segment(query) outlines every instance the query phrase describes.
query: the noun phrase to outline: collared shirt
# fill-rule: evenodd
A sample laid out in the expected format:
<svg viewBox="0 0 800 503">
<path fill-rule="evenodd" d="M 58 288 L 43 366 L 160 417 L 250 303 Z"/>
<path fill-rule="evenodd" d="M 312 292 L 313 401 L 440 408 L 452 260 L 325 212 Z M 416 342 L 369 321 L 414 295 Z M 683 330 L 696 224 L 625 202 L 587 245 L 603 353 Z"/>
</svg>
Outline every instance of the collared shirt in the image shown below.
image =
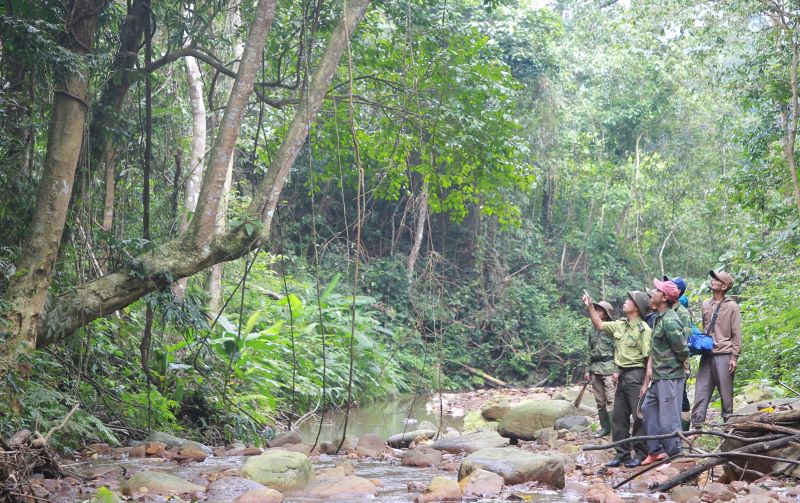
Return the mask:
<svg viewBox="0 0 800 503">
<path fill-rule="evenodd" d="M 586 368 L 592 373 L 602 375 L 609 375 L 616 372 L 616 366 L 614 362 L 615 347 L 614 338 L 605 333 L 595 330 L 593 326 L 587 330 L 588 346 L 588 358 L 586 362 Z"/>
<path fill-rule="evenodd" d="M 602 324 L 602 331 L 614 337 L 615 349 L 614 358 L 616 366 L 621 368 L 644 367 L 650 351 L 652 332 L 649 326 L 641 319 L 630 321 L 624 317 L 612 322 L 606 322 Z"/>
<path fill-rule="evenodd" d="M 730 354 L 732 359 L 738 359 L 742 346 L 741 317 L 738 304 L 732 299 L 728 297 L 724 297 L 721 302 L 721 306 L 711 334 L 714 341 L 713 354 Z M 714 311 L 718 304 L 712 299 L 708 299 L 702 303 L 702 307 L 703 325 L 706 330 L 709 325 Z"/>
<path fill-rule="evenodd" d="M 677 379 L 684 378 L 684 363 L 688 357 L 688 351 L 687 340 L 684 336 L 683 324 L 675 310 L 667 309 L 662 313 L 658 313 L 655 320 L 650 356 L 652 360 L 652 380 Z"/>
</svg>

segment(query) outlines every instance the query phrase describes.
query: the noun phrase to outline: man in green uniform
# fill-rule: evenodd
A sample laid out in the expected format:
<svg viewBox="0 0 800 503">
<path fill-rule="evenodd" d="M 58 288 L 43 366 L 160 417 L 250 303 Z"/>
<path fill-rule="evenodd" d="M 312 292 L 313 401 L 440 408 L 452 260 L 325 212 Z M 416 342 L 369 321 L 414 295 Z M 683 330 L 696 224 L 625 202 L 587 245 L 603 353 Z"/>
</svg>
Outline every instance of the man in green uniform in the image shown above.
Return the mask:
<svg viewBox="0 0 800 503">
<path fill-rule="evenodd" d="M 651 337 L 651 329 L 643 319 L 649 308 L 649 300 L 645 293 L 638 291 L 628 291 L 628 297 L 621 308 L 625 316 L 616 321 L 610 322 L 602 321 L 590 298 L 585 297 L 583 302 L 587 305 L 592 322 L 596 330 L 613 336 L 615 344 L 614 362 L 616 367 L 614 378 L 617 382 L 612 422 L 612 438 L 614 443 L 631 437 L 631 418 L 633 418 L 633 436 L 644 436 L 643 424 L 636 414 L 640 390 L 643 383 L 647 358 L 650 351 Z M 616 446 L 617 456 L 605 466 L 616 467 L 624 463 L 629 468 L 638 466 L 646 454 L 644 441 Z"/>
<path fill-rule="evenodd" d="M 611 335 L 591 327 L 587 330 L 588 346 L 588 356 L 585 367 L 584 381 L 592 383 L 592 391 L 596 401 L 601 429 L 596 435 L 596 439 L 611 434 L 611 425 L 616 387 L 613 375 L 616 371 L 616 367 L 614 363 L 614 340 Z M 613 307 L 606 300 L 593 304 L 596 312 L 602 321 L 612 321 Z"/>
<path fill-rule="evenodd" d="M 684 363 L 688 357 L 688 348 L 681 319 L 671 307 L 680 298 L 679 289 L 673 282 L 654 280 L 655 290 L 650 292 L 651 305 L 656 314 L 649 360 L 644 383 L 641 389 L 644 399 L 642 407 L 646 435 L 658 435 L 674 433 L 681 430 L 681 400 L 682 388 L 685 382 Z M 664 439 L 647 441 L 648 455 L 640 464 L 647 465 L 681 452 L 681 445 L 677 436 Z"/>
</svg>

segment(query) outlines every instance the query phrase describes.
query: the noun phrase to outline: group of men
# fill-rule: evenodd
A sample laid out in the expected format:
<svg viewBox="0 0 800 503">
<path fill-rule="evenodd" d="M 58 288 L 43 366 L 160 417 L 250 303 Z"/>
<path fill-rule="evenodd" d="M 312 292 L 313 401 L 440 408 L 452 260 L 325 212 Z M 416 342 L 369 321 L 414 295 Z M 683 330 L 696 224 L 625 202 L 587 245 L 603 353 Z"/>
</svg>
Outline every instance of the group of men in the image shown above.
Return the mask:
<svg viewBox="0 0 800 503">
<path fill-rule="evenodd" d="M 711 270 L 709 274 L 712 297 L 702 302 L 702 325 L 705 332 L 713 338 L 714 345 L 711 352 L 701 355 L 696 380 L 694 404 L 690 407 L 685 384 L 690 374 L 688 340 L 692 332 L 692 317 L 685 292 L 687 287 L 686 281 L 679 277 L 653 281 L 654 288 L 646 291 L 629 291 L 622 307 L 623 316 L 614 321 L 614 308 L 606 301 L 594 302 L 586 292 L 583 299 L 592 322 L 588 335 L 589 348 L 584 379 L 591 384 L 597 404 L 601 427 L 596 437 L 602 437 L 611 433 L 614 442 L 634 437 L 667 434 L 689 429 L 689 416 L 695 428 L 703 427 L 714 388 L 721 395 L 723 420 L 733 413 L 733 380 L 741 348 L 741 320 L 738 304 L 727 295 L 734 284 L 733 277 L 728 272 Z M 664 439 L 622 443 L 616 447 L 616 457 L 606 465 L 613 467 L 623 465 L 629 468 L 650 464 L 681 453 L 681 444 L 678 435 Z"/>
</svg>

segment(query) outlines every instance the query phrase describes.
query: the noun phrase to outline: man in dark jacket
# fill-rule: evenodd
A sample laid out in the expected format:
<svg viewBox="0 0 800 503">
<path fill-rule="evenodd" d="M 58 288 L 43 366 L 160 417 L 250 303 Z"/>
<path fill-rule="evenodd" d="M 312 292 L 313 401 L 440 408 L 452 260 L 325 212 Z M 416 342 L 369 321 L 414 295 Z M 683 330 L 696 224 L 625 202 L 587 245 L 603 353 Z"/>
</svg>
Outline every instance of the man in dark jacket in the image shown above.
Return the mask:
<svg viewBox="0 0 800 503">
<path fill-rule="evenodd" d="M 714 346 L 710 354 L 701 355 L 696 384 L 694 405 L 692 411 L 692 424 L 700 428 L 705 421 L 710 399 L 715 388 L 719 389 L 722 403 L 722 418 L 727 419 L 733 412 L 733 382 L 738 360 L 742 347 L 741 320 L 739 307 L 735 301 L 726 295 L 734 284 L 733 276 L 723 271 L 710 271 L 710 286 L 713 296 L 702 303 L 702 316 L 704 330 L 714 339 Z"/>
<path fill-rule="evenodd" d="M 674 433 L 680 431 L 681 395 L 685 380 L 684 363 L 688 356 L 688 348 L 683 328 L 683 324 L 678 315 L 671 307 L 680 297 L 679 291 L 673 282 L 654 280 L 655 290 L 650 292 L 651 306 L 656 312 L 650 355 L 644 383 L 641 390 L 644 400 L 642 407 L 645 429 L 648 436 Z M 681 453 L 681 444 L 677 437 L 647 441 L 648 455 L 640 464 L 645 465 Z"/>
</svg>

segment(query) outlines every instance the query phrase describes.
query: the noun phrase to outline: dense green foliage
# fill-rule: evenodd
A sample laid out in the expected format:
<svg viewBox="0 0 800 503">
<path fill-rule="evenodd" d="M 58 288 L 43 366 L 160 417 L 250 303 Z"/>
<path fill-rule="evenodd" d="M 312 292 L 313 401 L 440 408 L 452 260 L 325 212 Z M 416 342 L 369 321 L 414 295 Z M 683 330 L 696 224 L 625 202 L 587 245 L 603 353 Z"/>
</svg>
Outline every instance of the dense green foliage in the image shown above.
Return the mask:
<svg viewBox="0 0 800 503">
<path fill-rule="evenodd" d="M 111 316 L 92 322 L 71 339 L 36 353 L 31 380 L 10 383 L 20 395 L 18 413 L 0 412 L 0 436 L 37 421 L 45 429 L 79 402 L 83 407 L 65 432 L 65 442 L 120 439 L 153 428 L 195 428 L 211 440 L 245 438 L 260 441 L 275 423 L 291 421 L 308 412 L 401 393 L 480 386 L 485 382 L 464 370 L 465 364 L 517 384 L 571 382 L 579 373 L 587 322 L 578 302 L 583 289 L 620 305 L 627 290 L 640 289 L 662 273 L 687 276 L 694 317 L 698 317 L 708 269 L 723 267 L 733 273 L 744 319 L 745 345 L 736 384 L 756 378 L 800 387 L 800 312 L 796 300 L 800 263 L 800 215 L 794 200 L 781 116 L 791 105 L 791 52 L 787 45 L 798 19 L 781 29 L 758 2 L 610 2 L 556 1 L 545 7 L 514 1 L 489 3 L 376 2 L 360 26 L 285 190 L 268 246 L 225 266 L 221 315 L 209 308 L 203 274 L 190 279 L 186 297 L 179 301 L 169 289 L 152 294 Z M 111 134 L 117 139 L 116 214 L 111 230 L 101 230 L 104 174 L 82 156 L 73 203 L 56 269 L 53 293 L 62 293 L 99 274 L 98 258 L 109 271 L 176 232 L 179 219 L 192 120 L 183 65 L 176 63 L 155 71 L 153 115 L 156 188 L 151 211 L 153 242 L 142 239 L 142 75 L 138 75 Z M 44 1 L 41 13 L 19 1 L 0 7 L 2 45 L 0 107 L 2 166 L 0 170 L 0 296 L 11 276 L 29 220 L 45 148 L 53 75 L 71 62 L 57 43 L 59 5 Z M 310 3 L 280 2 L 260 81 L 305 80 L 342 7 L 336 2 L 315 12 Z M 248 111 L 235 162 L 228 217 L 233 226 L 250 200 L 294 111 L 292 105 L 271 106 L 254 99 Z M 190 16 L 168 3 L 157 3 L 154 48 L 159 55 L 181 47 L 187 34 L 200 44 L 215 43 L 226 61 L 225 45 L 244 38 L 245 28 L 231 29 L 221 2 L 200 2 Z M 126 3 L 114 1 L 102 21 L 91 89 L 96 100 L 116 50 Z M 222 75 L 202 62 L 211 128 L 219 122 L 225 99 Z M 154 312 L 148 379 L 140 358 L 148 304 Z M 267 99 L 296 98 L 302 85 L 263 86 Z M 253 5 L 243 2 L 241 16 L 247 20 Z"/>
</svg>

